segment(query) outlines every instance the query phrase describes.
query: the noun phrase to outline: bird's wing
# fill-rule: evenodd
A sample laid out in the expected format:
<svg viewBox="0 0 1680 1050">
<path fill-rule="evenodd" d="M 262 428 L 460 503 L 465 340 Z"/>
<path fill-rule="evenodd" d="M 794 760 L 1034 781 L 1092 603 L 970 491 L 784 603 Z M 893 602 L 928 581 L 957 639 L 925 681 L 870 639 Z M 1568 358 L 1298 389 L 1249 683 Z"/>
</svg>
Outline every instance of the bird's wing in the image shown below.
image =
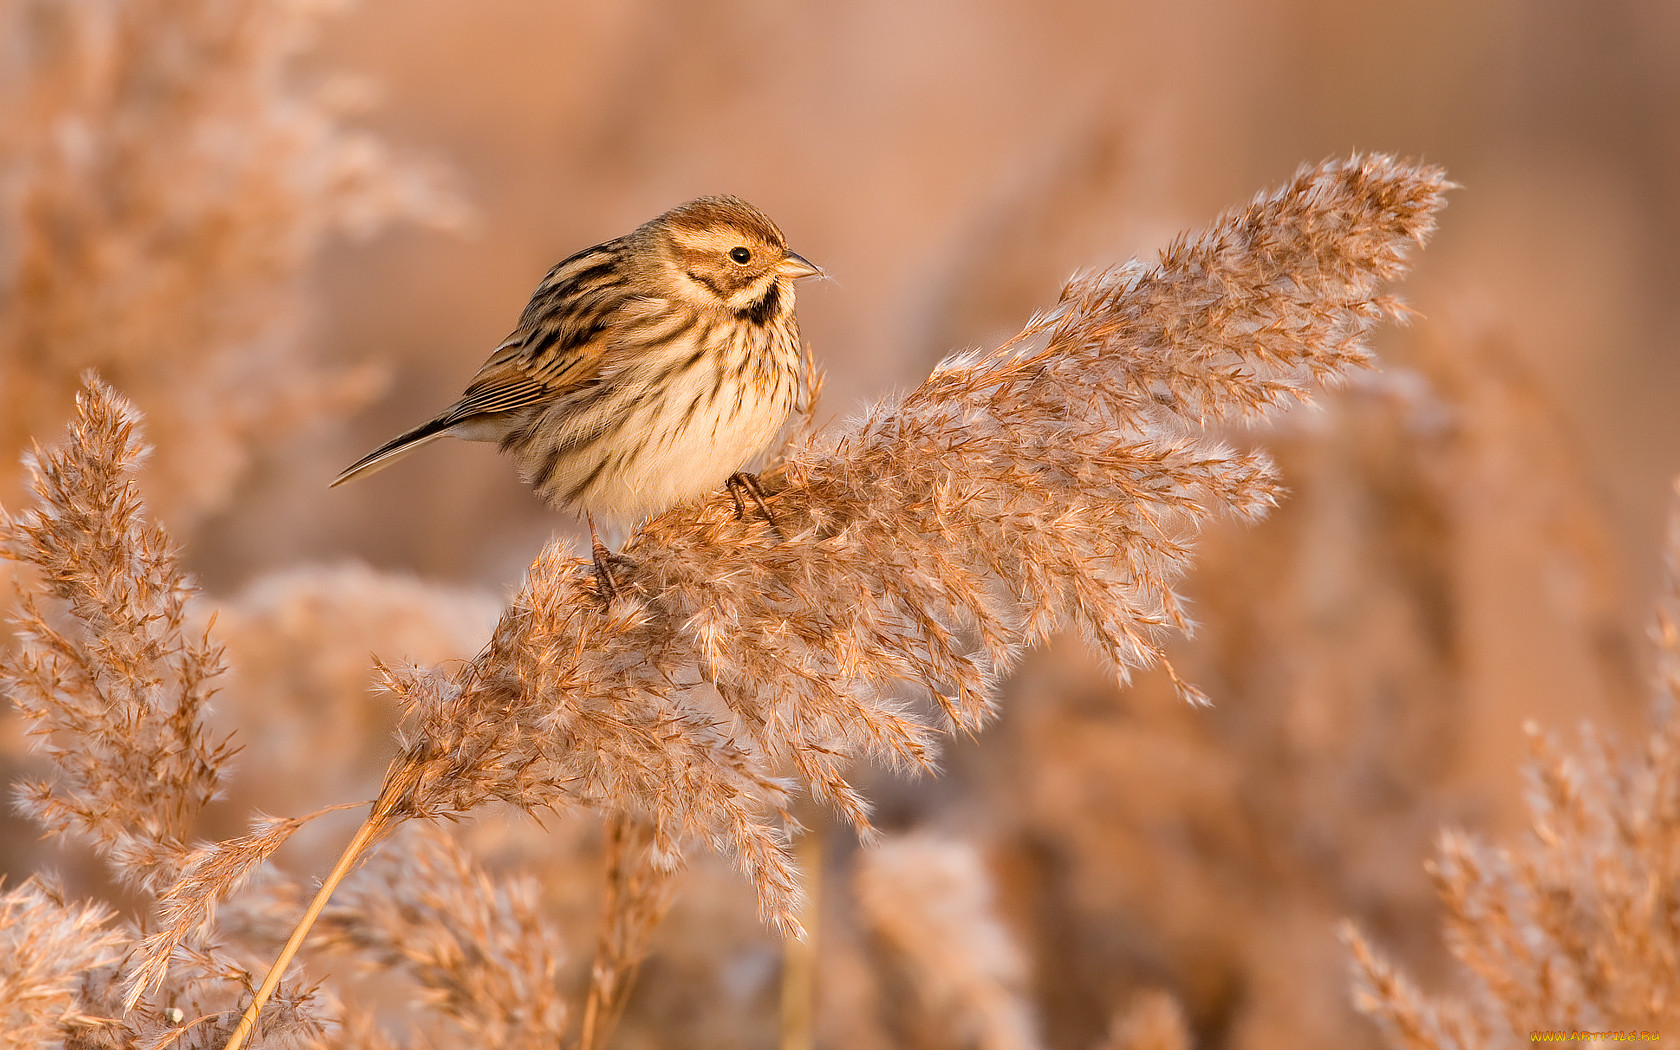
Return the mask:
<svg viewBox="0 0 1680 1050">
<path fill-rule="evenodd" d="M 611 339 L 615 316 L 622 311 L 628 295 L 622 262 L 624 247 L 620 241 L 609 241 L 574 255 L 553 268 L 541 282 L 524 311 L 518 328 L 489 356 L 457 403 L 441 417 L 452 423 L 480 415 L 505 412 L 550 400 L 597 377 Z"/>
</svg>

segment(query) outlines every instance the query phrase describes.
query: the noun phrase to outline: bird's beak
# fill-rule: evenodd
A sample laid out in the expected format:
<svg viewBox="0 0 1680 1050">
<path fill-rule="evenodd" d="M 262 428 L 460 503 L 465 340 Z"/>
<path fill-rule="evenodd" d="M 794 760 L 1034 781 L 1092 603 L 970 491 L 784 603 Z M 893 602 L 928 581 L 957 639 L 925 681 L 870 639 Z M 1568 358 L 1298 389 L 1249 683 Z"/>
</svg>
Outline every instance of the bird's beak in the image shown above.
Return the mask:
<svg viewBox="0 0 1680 1050">
<path fill-rule="evenodd" d="M 779 275 L 795 279 L 813 276 L 823 276 L 823 271 L 796 253 L 789 251 L 775 269 Z"/>
</svg>

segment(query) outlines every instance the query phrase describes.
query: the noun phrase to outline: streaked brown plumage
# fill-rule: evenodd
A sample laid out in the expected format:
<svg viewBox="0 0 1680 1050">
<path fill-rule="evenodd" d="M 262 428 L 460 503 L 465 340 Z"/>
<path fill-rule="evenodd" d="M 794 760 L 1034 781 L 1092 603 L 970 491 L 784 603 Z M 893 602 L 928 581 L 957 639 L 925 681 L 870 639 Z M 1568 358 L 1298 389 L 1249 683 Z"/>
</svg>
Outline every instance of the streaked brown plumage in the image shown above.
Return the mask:
<svg viewBox="0 0 1680 1050">
<path fill-rule="evenodd" d="M 442 435 L 497 442 L 542 497 L 555 505 L 626 522 L 716 489 L 766 449 L 795 407 L 802 356 L 794 305 L 794 280 L 821 272 L 787 247 L 782 233 L 768 217 L 738 197 L 705 197 L 677 207 L 627 235 L 581 251 L 555 266 L 538 286 L 512 335 L 494 351 L 454 406 L 387 443 L 344 470 L 333 486 L 381 468 L 395 458 Z"/>
</svg>

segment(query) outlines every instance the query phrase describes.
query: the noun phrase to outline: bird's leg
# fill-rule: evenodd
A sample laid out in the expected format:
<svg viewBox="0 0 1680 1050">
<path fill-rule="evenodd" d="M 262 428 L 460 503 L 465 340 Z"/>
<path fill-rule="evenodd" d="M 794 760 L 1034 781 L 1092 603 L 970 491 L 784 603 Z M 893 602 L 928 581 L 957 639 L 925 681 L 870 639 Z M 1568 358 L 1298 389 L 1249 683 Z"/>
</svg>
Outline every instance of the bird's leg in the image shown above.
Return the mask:
<svg viewBox="0 0 1680 1050">
<path fill-rule="evenodd" d="M 618 587 L 611 574 L 610 563 L 612 556 L 599 537 L 591 515 L 585 513 L 590 532 L 592 544 L 592 551 L 598 592 L 605 603 L 609 604 L 618 597 Z"/>
<path fill-rule="evenodd" d="M 745 504 L 742 497 L 743 491 L 751 499 L 778 539 L 783 540 L 787 538 L 767 503 L 761 486 L 756 475 L 744 472 L 736 472 L 727 480 L 726 485 L 734 502 L 737 520 L 745 520 Z"/>
</svg>

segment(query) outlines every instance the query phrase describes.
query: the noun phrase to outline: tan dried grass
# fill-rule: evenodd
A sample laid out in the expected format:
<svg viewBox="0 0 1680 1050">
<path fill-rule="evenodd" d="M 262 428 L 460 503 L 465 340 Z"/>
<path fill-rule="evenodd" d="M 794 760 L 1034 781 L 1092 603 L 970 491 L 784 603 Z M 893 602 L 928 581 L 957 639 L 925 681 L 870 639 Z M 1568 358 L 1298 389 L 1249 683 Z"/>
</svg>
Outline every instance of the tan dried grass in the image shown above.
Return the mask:
<svg viewBox="0 0 1680 1050">
<path fill-rule="evenodd" d="M 1075 278 L 1057 306 L 1000 349 L 946 360 L 921 387 L 828 434 L 801 439 L 769 481 L 784 543 L 756 520 L 735 521 L 723 497 L 675 509 L 632 536 L 617 575 L 630 596 L 604 606 L 585 564 L 556 544 L 538 559 L 484 651 L 462 668 L 390 669 L 384 679 L 405 710 L 402 745 L 371 813 L 316 899 L 317 909 L 365 851 L 413 818 L 458 817 L 491 802 L 562 813 L 591 808 L 644 837 L 625 838 L 598 949 L 589 1044 L 601 1042 L 689 841 L 704 840 L 730 853 L 751 877 L 765 917 L 797 933 L 798 877 L 785 848 L 793 796 L 808 791 L 869 835 L 869 808 L 846 771 L 861 756 L 908 768 L 933 768 L 940 734 L 978 731 L 992 715 L 992 685 L 1025 648 L 1071 628 L 1105 656 L 1116 677 L 1161 660 L 1163 640 L 1188 626 L 1175 586 L 1190 563 L 1196 533 L 1213 518 L 1259 516 L 1279 494 L 1268 458 L 1224 444 L 1218 424 L 1267 416 L 1367 362 L 1363 333 L 1400 309 L 1379 287 L 1403 271 L 1405 249 L 1428 234 L 1447 185 L 1439 171 L 1378 156 L 1322 163 L 1144 263 Z M 92 385 L 68 448 L 41 458 L 38 510 L 13 524 L 11 549 L 72 605 L 64 631 L 26 607 L 31 642 L 5 684 L 37 693 L 31 717 L 66 740 L 128 717 L 188 742 L 170 792 L 134 789 L 126 753 L 67 762 L 37 797 L 42 815 L 65 811 L 84 835 L 121 864 L 141 855 L 147 891 L 174 877 L 143 950 L 109 976 L 127 985 L 126 1005 L 170 1038 L 202 1046 L 230 1031 L 227 1003 L 243 986 L 242 945 L 227 957 L 217 931 L 262 926 L 218 921 L 216 909 L 303 821 L 264 821 L 248 836 L 212 846 L 187 845 L 179 831 L 216 781 L 225 754 L 201 739 L 199 691 L 212 673 L 212 645 L 182 636 L 187 586 L 135 497 L 133 414 L 105 388 Z M 279 979 L 313 912 L 235 1027 L 229 1046 L 248 1036 L 260 1014 L 266 1038 L 309 1036 L 337 1007 Z M 413 936 L 449 935 L 523 974 L 548 972 L 541 950 L 494 950 L 495 923 L 451 924 L 435 914 L 456 899 L 445 893 L 402 921 Z M 112 708 L 87 701 L 101 674 L 157 682 Z M 485 979 L 420 965 L 423 987 L 490 988 Z M 186 1021 L 170 1013 L 184 981 L 209 989 Z M 482 900 L 495 889 L 458 867 L 453 869 L 465 895 Z M 128 832 L 124 812 L 182 814 Z M 389 959 L 396 933 L 353 943 Z M 113 587 L 129 623 L 89 598 Z M 507 1016 L 489 995 L 479 1018 Z M 169 673 L 135 663 L 124 644 Z"/>
<path fill-rule="evenodd" d="M 998 351 L 947 360 L 919 390 L 789 454 L 774 481 L 773 505 L 790 541 L 730 516 L 720 499 L 675 509 L 642 527 L 622 551 L 631 599 L 603 608 L 581 562 L 555 546 L 538 559 L 487 649 L 462 672 L 392 672 L 387 684 L 407 709 L 405 754 L 395 762 L 350 857 L 407 819 L 461 814 L 490 801 L 561 811 L 579 806 L 628 811 L 652 823 L 651 864 L 666 871 L 680 863 L 682 838 L 699 837 L 729 849 L 754 880 L 766 916 L 796 933 L 797 879 L 769 813 L 784 812 L 796 781 L 868 834 L 867 806 L 841 771 L 857 755 L 930 768 L 938 729 L 975 731 L 989 716 L 988 686 L 1024 647 L 1073 627 L 1109 658 L 1117 675 L 1160 659 L 1160 639 L 1186 624 L 1172 585 L 1190 562 L 1190 536 L 1209 517 L 1260 514 L 1277 492 L 1264 455 L 1232 451 L 1205 428 L 1307 399 L 1315 386 L 1367 361 L 1362 333 L 1399 307 L 1377 287 L 1402 271 L 1404 246 L 1427 235 L 1447 184 L 1438 170 L 1358 157 L 1303 170 L 1289 186 L 1219 218 L 1208 233 L 1174 242 L 1154 268 L 1139 264 L 1074 280 L 1056 308 Z M 203 921 L 215 893 L 198 886 L 175 896 L 152 959 Z M 942 717 L 931 721 L 894 696 L 905 685 L 928 696 Z M 259 860 L 249 844 L 229 846 L 228 869 L 245 871 Z"/>
<path fill-rule="evenodd" d="M 1529 833 L 1518 843 L 1499 847 L 1454 829 L 1444 832 L 1430 870 L 1444 909 L 1447 944 L 1462 967 L 1463 983 L 1450 995 L 1427 995 L 1379 954 L 1351 923 L 1344 931 L 1355 959 L 1355 991 L 1360 1008 L 1376 1021 L 1389 1045 L 1414 1050 L 1531 1045 L 1536 1033 L 1563 1034 L 1570 1040 L 1643 1041 L 1680 1024 L 1680 708 L 1680 490 L 1668 529 L 1667 588 L 1658 603 L 1654 635 L 1660 648 L 1651 732 L 1639 747 L 1612 748 L 1589 723 L 1578 746 L 1565 751 L 1532 723 L 1528 728 Z"/>
<path fill-rule="evenodd" d="M 308 0 L 231 4 L 205 0 L 128 0 L 122 3 L 58 3 L 53 0 L 0 1 L 0 156 L 0 386 L 8 406 L 0 418 L 0 448 L 17 449 L 52 425 L 85 368 L 96 368 L 150 413 L 159 448 L 148 485 L 154 502 L 179 529 L 224 506 L 259 446 L 368 397 L 378 377 L 315 360 L 306 347 L 305 267 L 334 236 L 368 234 L 397 222 L 458 226 L 464 212 L 435 169 L 398 156 L 382 139 L 350 127 L 348 79 L 305 75 L 301 68 L 332 5 Z M 15 492 L 8 472 L 0 496 Z"/>
</svg>

